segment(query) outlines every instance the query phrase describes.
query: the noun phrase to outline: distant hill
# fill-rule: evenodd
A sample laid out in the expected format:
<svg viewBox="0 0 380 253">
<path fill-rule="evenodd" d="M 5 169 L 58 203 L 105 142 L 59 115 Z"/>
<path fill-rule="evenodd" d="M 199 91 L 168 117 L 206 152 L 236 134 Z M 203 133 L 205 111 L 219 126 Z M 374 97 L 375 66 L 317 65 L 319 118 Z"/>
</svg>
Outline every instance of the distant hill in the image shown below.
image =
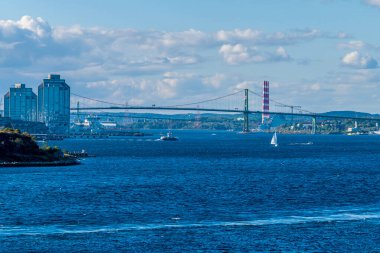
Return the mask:
<svg viewBox="0 0 380 253">
<path fill-rule="evenodd" d="M 380 117 L 380 115 L 378 114 L 373 114 L 361 112 L 351 111 L 331 111 L 329 112 L 321 113 L 322 115 L 333 116 L 353 117 L 369 117 L 367 118 L 376 117 Z"/>
</svg>

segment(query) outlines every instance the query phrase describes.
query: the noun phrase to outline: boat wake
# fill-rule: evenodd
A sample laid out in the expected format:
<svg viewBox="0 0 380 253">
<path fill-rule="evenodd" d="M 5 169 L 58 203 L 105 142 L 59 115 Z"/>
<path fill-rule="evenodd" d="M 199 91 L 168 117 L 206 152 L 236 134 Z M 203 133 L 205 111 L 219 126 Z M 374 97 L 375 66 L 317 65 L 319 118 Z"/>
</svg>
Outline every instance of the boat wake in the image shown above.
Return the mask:
<svg viewBox="0 0 380 253">
<path fill-rule="evenodd" d="M 56 225 L 44 226 L 0 226 L 0 236 L 23 236 L 27 235 L 31 236 L 59 234 L 75 234 L 98 233 L 114 233 L 126 231 L 151 230 L 170 229 L 187 229 L 196 228 L 219 227 L 230 227 L 253 226 L 287 225 L 310 223 L 343 222 L 367 220 L 375 221 L 380 220 L 380 211 L 375 212 L 368 212 L 360 214 L 356 213 L 345 213 L 315 216 L 289 216 L 278 218 L 261 219 L 242 221 L 218 221 L 210 222 L 188 223 L 175 223 L 163 224 L 159 223 L 155 224 L 121 224 L 105 226 L 81 226 L 77 225 L 71 226 L 60 226 Z"/>
<path fill-rule="evenodd" d="M 309 145 L 313 145 L 313 142 L 306 142 L 302 143 L 291 143 L 288 145 L 294 146 L 298 146 Z"/>
</svg>

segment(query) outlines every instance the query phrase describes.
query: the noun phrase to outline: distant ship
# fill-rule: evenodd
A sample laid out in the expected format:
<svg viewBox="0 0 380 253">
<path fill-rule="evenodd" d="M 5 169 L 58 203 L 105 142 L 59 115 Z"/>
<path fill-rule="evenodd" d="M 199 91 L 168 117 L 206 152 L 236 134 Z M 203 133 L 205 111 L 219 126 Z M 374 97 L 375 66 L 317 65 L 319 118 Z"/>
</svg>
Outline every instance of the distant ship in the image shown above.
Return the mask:
<svg viewBox="0 0 380 253">
<path fill-rule="evenodd" d="M 173 136 L 171 132 L 169 131 L 166 136 L 164 135 L 160 137 L 160 140 L 165 141 L 177 141 L 178 139 L 178 138 Z"/>
</svg>

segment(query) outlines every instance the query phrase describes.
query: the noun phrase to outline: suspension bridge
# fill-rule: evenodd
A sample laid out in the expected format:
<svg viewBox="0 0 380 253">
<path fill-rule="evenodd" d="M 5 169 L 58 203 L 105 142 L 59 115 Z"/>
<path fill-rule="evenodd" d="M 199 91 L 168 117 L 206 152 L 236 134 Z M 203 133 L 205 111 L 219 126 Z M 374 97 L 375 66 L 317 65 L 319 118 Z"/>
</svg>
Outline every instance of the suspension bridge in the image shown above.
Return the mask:
<svg viewBox="0 0 380 253">
<path fill-rule="evenodd" d="M 69 109 L 79 114 L 82 111 L 102 112 L 109 111 L 153 111 L 183 111 L 221 113 L 239 113 L 243 115 L 243 132 L 250 132 L 249 119 L 250 115 L 255 114 L 261 115 L 263 124 L 275 115 L 291 116 L 293 122 L 293 117 L 307 117 L 311 119 L 312 125 L 312 133 L 315 133 L 317 119 L 346 120 L 365 121 L 380 122 L 380 118 L 372 117 L 357 117 L 316 113 L 304 109 L 300 106 L 288 105 L 275 100 L 269 97 L 269 82 L 264 81 L 263 91 L 261 94 L 257 92 L 247 89 L 240 90 L 226 95 L 206 100 L 176 105 L 159 105 L 153 104 L 149 106 L 137 106 L 117 103 L 96 99 L 73 93 L 70 94 L 82 100 L 80 104 L 78 99 L 77 106 Z M 91 104 L 86 104 L 83 100 L 90 101 Z"/>
</svg>

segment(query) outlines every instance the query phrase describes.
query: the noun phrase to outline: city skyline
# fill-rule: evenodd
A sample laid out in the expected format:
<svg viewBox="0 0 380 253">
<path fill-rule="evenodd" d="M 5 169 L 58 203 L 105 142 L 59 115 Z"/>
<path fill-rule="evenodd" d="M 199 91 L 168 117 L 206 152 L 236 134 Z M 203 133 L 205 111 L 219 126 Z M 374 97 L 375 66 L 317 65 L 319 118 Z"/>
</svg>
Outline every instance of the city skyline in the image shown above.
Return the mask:
<svg viewBox="0 0 380 253">
<path fill-rule="evenodd" d="M 151 1 L 106 1 L 91 1 L 92 9 L 87 9 L 88 1 L 56 1 L 52 3 L 45 1 L 19 1 L 15 3 L 8 1 L 0 3 L 0 93 L 4 94 L 15 83 L 24 83 L 35 91 L 46 73 L 60 73 L 70 84 L 72 92 L 109 101 L 134 105 L 175 104 L 201 100 L 229 93 L 238 89 L 248 88 L 260 92 L 264 79 L 271 82 L 271 97 L 286 104 L 301 105 L 305 109 L 317 112 L 333 110 L 352 110 L 379 113 L 377 105 L 380 101 L 380 95 L 377 91 L 380 79 L 380 74 L 378 65 L 380 36 L 371 30 L 371 25 L 380 19 L 380 1 L 373 0 L 363 1 L 322 0 L 302 1 L 297 0 L 281 1 L 238 1 L 234 2 L 209 0 L 204 2 L 190 2 L 166 1 L 162 3 Z"/>
<path fill-rule="evenodd" d="M 40 122 L 44 123 L 51 133 L 60 134 L 68 134 L 70 130 L 70 86 L 61 78 L 59 74 L 49 74 L 47 78 L 42 79 L 41 83 L 38 87 L 38 92 L 34 93 L 32 88 L 28 87 L 24 84 L 18 83 L 11 87 L 7 93 L 3 95 L 4 101 L 4 115 L 2 112 L 0 117 L 4 116 L 12 120 L 18 120 L 25 121 L 25 123 L 30 122 L 31 125 Z"/>
</svg>

